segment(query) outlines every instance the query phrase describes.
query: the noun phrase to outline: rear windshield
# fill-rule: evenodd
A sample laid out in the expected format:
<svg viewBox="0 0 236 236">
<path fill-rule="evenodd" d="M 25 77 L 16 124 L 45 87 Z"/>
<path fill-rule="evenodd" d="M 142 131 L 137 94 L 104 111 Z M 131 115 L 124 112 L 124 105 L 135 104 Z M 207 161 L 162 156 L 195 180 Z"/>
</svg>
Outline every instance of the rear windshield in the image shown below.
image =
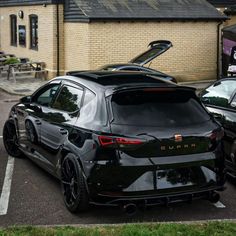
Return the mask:
<svg viewBox="0 0 236 236">
<path fill-rule="evenodd" d="M 151 89 L 145 89 L 138 91 L 131 91 L 121 92 L 117 94 L 112 95 L 111 102 L 113 117 L 114 118 L 112 123 L 121 125 L 148 126 L 185 126 L 194 124 L 204 122 L 210 119 L 208 114 L 195 98 L 195 94 L 191 91 L 180 91 L 175 90 L 171 91 L 161 90 L 154 91 Z"/>
<path fill-rule="evenodd" d="M 159 47 L 161 48 L 153 48 L 144 53 L 133 60 L 132 63 L 135 63 L 140 64 L 144 62 L 150 58 L 154 57 L 154 56 L 159 54 L 162 50 L 163 52 L 163 47 Z"/>
</svg>

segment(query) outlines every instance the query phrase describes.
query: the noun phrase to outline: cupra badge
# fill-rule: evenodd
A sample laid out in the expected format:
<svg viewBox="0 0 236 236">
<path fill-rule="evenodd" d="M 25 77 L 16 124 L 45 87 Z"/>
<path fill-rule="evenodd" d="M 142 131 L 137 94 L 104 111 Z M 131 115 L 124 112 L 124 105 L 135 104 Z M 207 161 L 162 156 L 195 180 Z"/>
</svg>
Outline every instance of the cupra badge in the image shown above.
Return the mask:
<svg viewBox="0 0 236 236">
<path fill-rule="evenodd" d="M 173 137 L 175 137 L 175 142 L 182 142 L 183 140 L 182 135 L 178 134 L 177 134 Z"/>
</svg>

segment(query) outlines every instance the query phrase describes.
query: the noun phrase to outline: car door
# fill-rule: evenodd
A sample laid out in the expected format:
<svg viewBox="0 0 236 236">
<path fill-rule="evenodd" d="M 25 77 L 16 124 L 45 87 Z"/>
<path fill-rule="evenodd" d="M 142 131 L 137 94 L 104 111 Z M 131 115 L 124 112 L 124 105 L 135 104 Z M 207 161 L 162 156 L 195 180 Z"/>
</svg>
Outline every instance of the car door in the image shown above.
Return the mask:
<svg viewBox="0 0 236 236">
<path fill-rule="evenodd" d="M 234 155 L 236 154 L 236 96 L 235 92 L 234 95 L 231 100 L 229 106 L 229 108 L 226 113 L 224 123 L 224 127 L 226 131 L 226 136 L 228 145 L 230 145 L 227 149 L 231 151 L 227 154 L 230 156 L 233 151 Z"/>
<path fill-rule="evenodd" d="M 57 96 L 50 106 L 43 108 L 43 115 L 40 127 L 40 139 L 41 147 L 40 154 L 45 157 L 52 167 L 52 171 L 55 171 L 55 167 L 57 164 L 58 155 L 65 142 L 77 119 L 80 111 L 80 107 L 84 92 L 82 87 L 68 82 L 65 84 L 63 84 Z"/>
<path fill-rule="evenodd" d="M 232 145 L 236 137 L 236 100 L 235 96 L 236 84 L 236 79 L 227 79 L 220 81 L 218 81 L 203 91 L 200 96 L 202 101 L 206 106 L 207 108 L 213 115 L 223 126 L 225 130 L 224 144 L 227 157 L 230 158 L 230 154 L 232 149 Z"/>
<path fill-rule="evenodd" d="M 41 88 L 34 94 L 26 99 L 22 99 L 22 101 L 26 100 L 26 102 L 20 102 L 16 107 L 16 115 L 17 119 L 16 120 L 18 131 L 19 143 L 21 147 L 28 155 L 32 159 L 40 165 L 47 166 L 46 160 L 41 156 L 39 155 L 41 146 L 40 148 L 41 127 L 42 119 L 44 116 L 44 112 L 45 108 L 49 106 L 49 105 L 56 96 L 56 95 L 59 90 L 61 81 L 54 81 L 48 84 L 47 84 Z"/>
</svg>

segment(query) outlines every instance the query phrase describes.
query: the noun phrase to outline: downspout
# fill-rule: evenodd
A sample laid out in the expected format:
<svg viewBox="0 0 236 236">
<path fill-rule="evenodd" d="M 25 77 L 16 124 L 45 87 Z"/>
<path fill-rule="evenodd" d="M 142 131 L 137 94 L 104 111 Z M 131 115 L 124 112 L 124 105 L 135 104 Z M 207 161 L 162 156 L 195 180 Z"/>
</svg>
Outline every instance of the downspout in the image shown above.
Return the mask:
<svg viewBox="0 0 236 236">
<path fill-rule="evenodd" d="M 60 42 L 59 38 L 60 40 L 59 24 L 59 4 L 57 0 L 56 7 L 56 16 L 57 24 L 56 22 L 57 26 L 57 35 L 56 33 L 57 41 L 57 76 L 61 75 L 60 74 Z"/>
<path fill-rule="evenodd" d="M 221 32 L 220 28 L 221 30 L 221 24 L 222 26 L 223 22 L 222 20 L 217 26 L 217 79 L 220 79 L 221 75 L 222 70 L 221 72 L 220 69 L 220 50 L 222 47 L 222 37 Z M 221 46 L 220 44 L 221 41 Z"/>
</svg>

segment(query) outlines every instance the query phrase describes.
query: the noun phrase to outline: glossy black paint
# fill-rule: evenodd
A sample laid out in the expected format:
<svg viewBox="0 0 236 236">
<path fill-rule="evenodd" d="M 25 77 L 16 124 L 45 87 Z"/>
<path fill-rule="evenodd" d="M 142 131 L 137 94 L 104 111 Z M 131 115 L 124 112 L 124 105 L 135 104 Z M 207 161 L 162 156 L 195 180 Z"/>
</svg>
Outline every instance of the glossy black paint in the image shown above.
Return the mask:
<svg viewBox="0 0 236 236">
<path fill-rule="evenodd" d="M 215 118 L 215 119 L 223 125 L 225 132 L 224 140 L 226 163 L 227 170 L 230 175 L 236 178 L 236 78 L 230 77 L 232 78 L 224 78 L 215 82 L 208 87 L 200 93 L 200 97 L 202 102 L 204 103 L 206 107 L 211 113 Z M 220 91 L 218 91 L 218 87 L 223 83 L 221 82 L 228 82 L 233 82 L 230 84 L 229 99 L 224 99 Z M 215 92 L 214 98 L 208 98 L 209 89 Z"/>
<path fill-rule="evenodd" d="M 224 162 L 222 151 L 221 140 L 211 140 L 212 133 L 220 131 L 221 126 L 211 118 L 196 97 L 194 89 L 177 85 L 142 73 L 120 72 L 99 72 L 79 73 L 72 76 L 65 76 L 56 78 L 38 90 L 29 98 L 24 98 L 12 108 L 9 118 L 15 123 L 20 150 L 39 165 L 57 178 L 61 179 L 61 165 L 65 157 L 69 155 L 77 160 L 85 180 L 90 202 L 104 204 L 117 205 L 132 201 L 136 202 L 145 201 L 150 205 L 155 204 L 164 199 L 173 198 L 173 201 L 197 198 L 208 198 L 210 193 L 215 190 L 221 190 L 224 184 Z M 131 126 L 123 126 L 112 123 L 112 110 L 110 99 L 114 94 L 124 91 L 152 89 L 162 92 L 173 92 L 187 94 L 197 101 L 202 110 L 208 118 L 205 122 L 186 127 L 167 127 Z M 79 97 L 65 94 L 71 98 L 67 102 L 67 109 L 72 108 L 76 111 L 64 111 L 57 109 L 60 97 L 65 87 L 83 91 L 79 105 L 79 109 L 74 109 L 74 101 Z M 113 146 L 103 146 L 100 137 L 112 137 L 118 139 L 141 140 L 142 144 L 130 145 L 114 143 Z M 181 135 L 181 140 L 177 140 L 176 134 Z M 46 92 L 47 96 L 41 96 Z"/>
</svg>

